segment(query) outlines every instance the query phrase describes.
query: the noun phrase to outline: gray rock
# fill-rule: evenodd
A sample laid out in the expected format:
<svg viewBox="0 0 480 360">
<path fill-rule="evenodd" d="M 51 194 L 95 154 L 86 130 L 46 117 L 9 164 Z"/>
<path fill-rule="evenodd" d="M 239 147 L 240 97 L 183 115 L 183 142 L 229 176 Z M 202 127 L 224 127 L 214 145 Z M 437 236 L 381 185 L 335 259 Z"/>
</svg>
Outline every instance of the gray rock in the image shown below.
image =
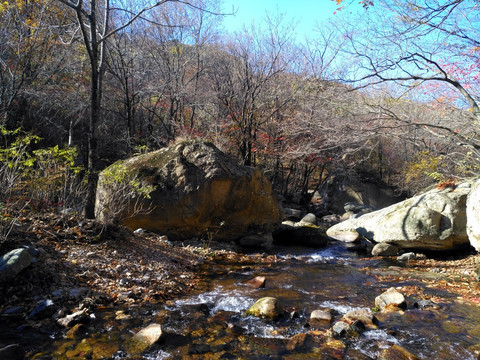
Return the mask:
<svg viewBox="0 0 480 360">
<path fill-rule="evenodd" d="M 470 183 L 466 182 L 458 185 L 455 189 L 448 188 L 443 190 L 435 189 L 380 210 L 369 213 L 355 219 L 350 219 L 331 227 L 327 231 L 327 235 L 340 241 L 344 235 L 356 231 L 362 236 L 377 243 L 382 243 L 386 242 L 397 245 L 401 248 L 415 248 L 429 250 L 450 250 L 469 243 L 466 231 L 466 204 L 467 196 L 470 190 Z"/>
<path fill-rule="evenodd" d="M 341 321 L 337 321 L 330 330 L 333 336 L 338 337 L 343 337 L 349 335 L 353 330 L 348 323 Z"/>
<path fill-rule="evenodd" d="M 378 329 L 378 320 L 370 309 L 358 309 L 354 310 L 348 312 L 343 316 L 341 320 L 349 324 L 353 324 L 357 322 L 362 322 L 363 328 L 374 329 Z M 357 324 L 358 329 L 362 327 Z"/>
<path fill-rule="evenodd" d="M 11 251 L 4 255 L 0 259 L 0 281 L 5 281 L 9 280 L 13 278 L 32 263 L 33 258 L 28 249 L 24 248 L 20 248 Z"/>
<path fill-rule="evenodd" d="M 480 179 L 478 179 L 472 186 L 471 190 L 467 198 L 466 209 L 466 215 L 467 219 L 466 228 L 467 233 L 470 244 L 478 251 L 480 251 Z"/>
<path fill-rule="evenodd" d="M 372 255 L 375 256 L 397 256 L 399 252 L 399 248 L 396 246 L 391 244 L 385 243 L 379 243 L 374 246 L 372 250 Z"/>
<path fill-rule="evenodd" d="M 375 299 L 375 306 L 376 306 L 383 310 L 387 307 L 391 308 L 392 307 L 402 309 L 406 309 L 406 301 L 404 296 L 394 288 L 389 288 L 389 289 L 377 297 Z"/>
<path fill-rule="evenodd" d="M 310 322 L 320 322 L 318 321 L 327 322 L 332 322 L 333 318 L 332 311 L 331 309 L 315 309 L 310 315 Z"/>
</svg>

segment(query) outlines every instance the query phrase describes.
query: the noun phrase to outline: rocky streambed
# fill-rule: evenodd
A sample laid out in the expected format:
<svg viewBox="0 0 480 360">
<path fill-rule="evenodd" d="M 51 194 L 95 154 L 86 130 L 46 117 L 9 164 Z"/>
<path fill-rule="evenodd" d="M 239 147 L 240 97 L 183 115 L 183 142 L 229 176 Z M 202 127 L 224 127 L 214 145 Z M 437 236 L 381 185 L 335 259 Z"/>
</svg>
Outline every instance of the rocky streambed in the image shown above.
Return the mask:
<svg viewBox="0 0 480 360">
<path fill-rule="evenodd" d="M 342 243 L 333 242 L 323 249 L 280 247 L 248 253 L 212 249 L 201 243 L 173 244 L 164 238 L 137 235 L 136 242 L 118 241 L 115 250 L 112 244 L 59 245 L 58 251 L 65 263 L 54 268 L 56 273 L 64 271 L 70 275 L 69 288 L 58 289 L 59 283 L 53 282 L 49 292 L 31 299 L 17 300 L 24 309 L 15 308 L 13 299 L 4 300 L 1 315 L 0 342 L 2 346 L 17 344 L 29 359 L 300 359 L 477 359 L 480 350 L 480 312 L 474 256 L 451 259 L 429 259 L 398 261 L 394 258 L 366 257 Z M 282 310 L 278 317 L 269 318 L 245 314 L 257 300 L 266 297 L 276 298 Z M 406 304 L 381 307 L 376 299 L 391 288 L 403 296 Z M 55 312 L 31 317 L 32 312 L 40 301 L 53 300 Z M 56 319 L 74 315 L 76 311 L 84 312 L 82 319 L 63 326 Z"/>
</svg>

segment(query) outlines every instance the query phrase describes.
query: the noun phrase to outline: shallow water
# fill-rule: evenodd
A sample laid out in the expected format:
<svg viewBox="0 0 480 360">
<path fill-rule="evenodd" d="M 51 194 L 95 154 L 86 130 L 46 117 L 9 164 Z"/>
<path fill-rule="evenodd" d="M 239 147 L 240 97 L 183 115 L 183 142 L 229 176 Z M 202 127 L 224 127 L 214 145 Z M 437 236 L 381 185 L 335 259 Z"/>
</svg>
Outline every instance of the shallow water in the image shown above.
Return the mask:
<svg viewBox="0 0 480 360">
<path fill-rule="evenodd" d="M 347 249 L 339 242 L 324 249 L 275 249 L 279 261 L 266 264 L 213 264 L 201 269 L 205 276 L 201 287 L 196 292 L 174 302 L 151 307 L 130 309 L 131 320 L 115 320 L 114 308 L 97 313 L 88 337 L 81 339 L 62 339 L 59 333 L 51 336 L 56 338 L 41 355 L 61 359 L 85 358 L 90 359 L 110 358 L 119 359 L 126 358 L 125 344 L 135 330 L 154 322 L 162 324 L 162 340 L 147 351 L 133 357 L 140 359 L 305 359 L 313 358 L 354 359 L 378 358 L 383 350 L 397 346 L 405 349 L 422 359 L 476 359 L 480 341 L 480 310 L 478 306 L 456 303 L 454 294 L 441 293 L 448 302 L 439 304 L 439 308 L 416 309 L 412 307 L 415 296 L 409 297 L 407 311 L 376 315 L 380 321 L 378 329 L 365 331 L 360 336 L 327 342 L 320 336 L 314 337 L 298 346 L 292 346 L 291 338 L 313 330 L 324 332 L 327 327 L 313 328 L 306 325 L 311 311 L 320 308 L 330 308 L 336 311 L 335 321 L 349 310 L 374 307 L 374 298 L 396 283 L 381 283 L 360 269 L 368 262 L 369 267 L 384 269 L 393 264 L 385 260 L 363 260 L 355 253 Z M 285 309 L 295 310 L 298 316 L 272 321 L 244 315 L 245 310 L 258 299 L 267 296 L 277 297 Z M 266 288 L 255 289 L 245 286 L 244 282 L 256 276 L 266 276 Z M 412 280 L 412 285 L 425 286 Z M 432 288 L 425 292 L 436 292 Z"/>
</svg>

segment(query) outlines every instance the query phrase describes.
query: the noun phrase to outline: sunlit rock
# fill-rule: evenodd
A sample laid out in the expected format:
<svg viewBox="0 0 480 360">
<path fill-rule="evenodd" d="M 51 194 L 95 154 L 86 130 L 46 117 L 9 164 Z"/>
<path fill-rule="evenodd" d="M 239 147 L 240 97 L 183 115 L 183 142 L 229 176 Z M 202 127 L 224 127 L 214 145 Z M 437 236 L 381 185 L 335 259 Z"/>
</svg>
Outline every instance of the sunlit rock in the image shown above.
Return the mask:
<svg viewBox="0 0 480 360">
<path fill-rule="evenodd" d="M 480 251 L 480 179 L 478 179 L 472 186 L 471 190 L 468 196 L 466 206 L 466 212 L 467 222 L 466 227 L 469 240 L 470 244 L 478 251 Z"/>
<path fill-rule="evenodd" d="M 456 186 L 455 188 L 435 189 L 380 210 L 366 214 L 358 218 L 350 219 L 335 225 L 327 230 L 327 235 L 342 241 L 343 234 L 357 233 L 366 238 L 377 243 L 382 243 L 386 242 L 404 248 L 412 248 L 428 250 L 449 250 L 469 244 L 466 229 L 466 204 L 467 196 L 470 190 L 470 182 L 465 182 Z"/>
<path fill-rule="evenodd" d="M 341 320 L 351 325 L 358 321 L 360 321 L 366 329 L 378 329 L 378 320 L 370 309 L 363 308 L 365 309 L 361 309 L 353 310 L 348 312 L 343 316 Z"/>
<path fill-rule="evenodd" d="M 380 295 L 375 298 L 375 305 L 383 311 L 387 308 L 392 309 L 390 308 L 406 309 L 406 301 L 404 295 L 402 294 L 394 288 L 390 288 Z"/>
<path fill-rule="evenodd" d="M 251 306 L 246 312 L 247 315 L 253 315 L 251 316 L 270 318 L 274 319 L 279 317 L 284 314 L 284 310 L 279 302 L 277 298 L 271 297 L 265 297 L 256 301 L 256 303 Z"/>
<path fill-rule="evenodd" d="M 157 324 L 151 324 L 141 330 L 133 336 L 130 340 L 126 342 L 125 346 L 126 350 L 129 354 L 140 354 L 154 344 L 161 338 L 162 332 L 161 325 Z"/>
<path fill-rule="evenodd" d="M 96 202 L 96 213 L 99 220 L 108 221 L 112 216 L 133 230 L 139 228 L 164 234 L 173 240 L 179 239 L 198 238 L 221 240 L 237 240 L 249 235 L 268 234 L 280 223 L 283 216 L 278 203 L 272 192 L 271 184 L 259 170 L 250 167 L 237 165 L 236 161 L 223 153 L 212 144 L 200 141 L 184 141 L 173 146 L 115 163 L 100 174 Z M 121 174 L 118 178 L 134 179 L 136 186 L 148 192 L 148 199 L 138 194 L 115 212 L 111 212 L 113 196 L 124 185 L 111 174 Z"/>
</svg>

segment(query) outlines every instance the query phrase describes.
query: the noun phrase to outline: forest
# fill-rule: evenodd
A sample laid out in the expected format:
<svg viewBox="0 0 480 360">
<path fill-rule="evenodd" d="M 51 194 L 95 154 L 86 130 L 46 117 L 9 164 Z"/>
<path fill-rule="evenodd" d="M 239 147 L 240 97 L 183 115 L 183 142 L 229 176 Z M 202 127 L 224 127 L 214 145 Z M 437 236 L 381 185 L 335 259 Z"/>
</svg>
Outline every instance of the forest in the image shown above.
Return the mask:
<svg viewBox="0 0 480 360">
<path fill-rule="evenodd" d="M 388 0 L 362 1 L 364 8 L 359 15 L 347 11 L 352 1 L 336 0 L 339 8 L 333 20 L 318 24 L 306 40 L 295 37 L 295 26 L 278 13 L 266 14 L 262 23 L 254 23 L 235 33 L 226 33 L 221 26 L 232 13 L 222 7 L 222 0 L 162 0 L 157 2 L 120 0 L 6 0 L 0 4 L 0 185 L 0 203 L 4 238 L 23 209 L 78 208 L 88 219 L 94 216 L 95 189 L 98 172 L 117 160 L 164 147 L 181 139 L 205 139 L 236 158 L 240 164 L 259 167 L 272 182 L 276 191 L 287 199 L 300 192 L 308 203 L 309 190 L 319 188 L 330 176 L 371 177 L 412 195 L 429 184 L 454 181 L 478 175 L 480 142 L 478 135 L 480 63 L 480 3 L 476 0 Z"/>
</svg>

